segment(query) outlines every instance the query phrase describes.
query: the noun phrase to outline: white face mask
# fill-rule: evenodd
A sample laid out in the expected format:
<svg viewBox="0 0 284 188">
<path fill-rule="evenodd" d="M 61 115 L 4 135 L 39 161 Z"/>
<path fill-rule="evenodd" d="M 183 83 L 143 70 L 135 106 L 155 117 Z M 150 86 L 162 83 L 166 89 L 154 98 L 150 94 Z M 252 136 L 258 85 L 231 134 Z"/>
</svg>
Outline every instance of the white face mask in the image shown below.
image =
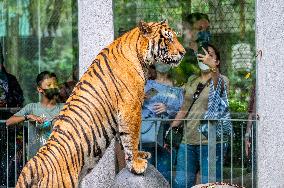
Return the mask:
<svg viewBox="0 0 284 188">
<path fill-rule="evenodd" d="M 205 64 L 200 61 L 198 61 L 198 65 L 199 67 L 202 71 L 206 71 L 210 69 L 208 65 Z"/>
</svg>

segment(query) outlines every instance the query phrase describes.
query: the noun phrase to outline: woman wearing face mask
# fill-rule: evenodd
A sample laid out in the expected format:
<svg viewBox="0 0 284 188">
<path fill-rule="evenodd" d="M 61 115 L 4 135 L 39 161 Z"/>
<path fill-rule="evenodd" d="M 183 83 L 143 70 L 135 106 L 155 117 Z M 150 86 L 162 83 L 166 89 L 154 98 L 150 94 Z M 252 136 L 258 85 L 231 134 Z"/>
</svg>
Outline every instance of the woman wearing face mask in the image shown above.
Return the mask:
<svg viewBox="0 0 284 188">
<path fill-rule="evenodd" d="M 6 125 L 10 126 L 24 121 L 35 121 L 37 124 L 36 128 L 30 126 L 30 138 L 33 140 L 30 146 L 30 158 L 36 153 L 40 146 L 44 144 L 48 138 L 51 132 L 52 128 L 52 122 L 57 115 L 58 115 L 64 104 L 56 102 L 59 94 L 59 89 L 57 81 L 56 74 L 45 71 L 39 74 L 36 79 L 37 87 L 37 91 L 41 94 L 41 98 L 40 102 L 36 103 L 32 103 L 28 104 L 18 112 L 11 117 L 6 121 Z M 33 136 L 38 138 L 36 140 Z"/>
<path fill-rule="evenodd" d="M 156 166 L 156 167 L 166 179 L 170 182 L 171 174 L 171 167 L 174 163 L 175 150 L 169 151 L 163 148 L 164 130 L 167 130 L 169 126 L 169 122 L 166 120 L 173 118 L 176 114 L 182 105 L 183 99 L 184 90 L 180 88 L 173 86 L 173 82 L 169 77 L 169 71 L 171 67 L 168 65 L 159 63 L 155 65 L 156 74 L 151 73 L 157 77 L 153 80 L 148 80 L 145 87 L 145 100 L 142 109 L 142 119 L 143 119 L 141 131 L 141 145 L 143 150 L 150 152 L 152 156 L 149 160 L 151 164 Z M 162 119 L 166 121 L 160 121 L 146 120 L 149 119 L 156 119 L 154 118 Z M 171 151 L 173 155 L 172 162 L 171 160 Z"/>
<path fill-rule="evenodd" d="M 229 82 L 227 78 L 219 73 L 220 59 L 219 53 L 214 46 L 208 44 L 208 49 L 203 49 L 203 54 L 197 54 L 198 65 L 201 71 L 200 76 L 191 76 L 188 81 L 185 87 L 185 99 L 180 111 L 177 114 L 175 118 L 176 120 L 171 123 L 172 128 L 178 126 L 183 122 L 178 119 L 190 119 L 184 123 L 184 134 L 178 150 L 176 171 L 175 186 L 173 187 L 191 187 L 195 185 L 197 172 L 200 171 L 201 179 L 201 183 L 208 183 L 208 139 L 202 134 L 200 132 L 199 128 L 201 124 L 200 119 L 203 119 L 205 113 L 207 112 L 210 93 L 216 89 L 217 83 L 222 83 L 222 88 L 227 88 L 226 92 L 228 93 L 229 87 Z M 226 143 L 222 147 L 220 142 L 217 142 L 216 149 L 216 180 L 221 181 L 221 158 L 221 148 L 226 149 Z M 193 95 L 197 89 L 197 86 L 203 86 L 201 92 L 197 100 L 193 104 L 189 114 L 188 111 L 189 107 L 192 103 L 193 99 Z"/>
</svg>

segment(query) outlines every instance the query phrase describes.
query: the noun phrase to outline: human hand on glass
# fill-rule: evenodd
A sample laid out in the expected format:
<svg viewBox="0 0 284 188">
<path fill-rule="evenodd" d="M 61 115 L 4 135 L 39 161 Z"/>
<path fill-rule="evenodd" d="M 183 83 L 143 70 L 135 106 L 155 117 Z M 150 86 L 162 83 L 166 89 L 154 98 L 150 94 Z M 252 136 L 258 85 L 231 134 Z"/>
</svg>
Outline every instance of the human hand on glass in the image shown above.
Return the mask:
<svg viewBox="0 0 284 188">
<path fill-rule="evenodd" d="M 211 68 L 216 68 L 216 59 L 214 59 L 212 55 L 208 53 L 208 51 L 202 47 L 203 52 L 204 50 L 205 55 L 203 54 L 197 54 L 197 58 L 198 60 L 203 62 L 203 63 L 207 65 Z"/>
<path fill-rule="evenodd" d="M 154 107 L 154 112 L 158 115 L 159 115 L 167 111 L 167 106 L 163 103 L 158 103 L 154 104 L 154 105 L 153 109 Z"/>
</svg>

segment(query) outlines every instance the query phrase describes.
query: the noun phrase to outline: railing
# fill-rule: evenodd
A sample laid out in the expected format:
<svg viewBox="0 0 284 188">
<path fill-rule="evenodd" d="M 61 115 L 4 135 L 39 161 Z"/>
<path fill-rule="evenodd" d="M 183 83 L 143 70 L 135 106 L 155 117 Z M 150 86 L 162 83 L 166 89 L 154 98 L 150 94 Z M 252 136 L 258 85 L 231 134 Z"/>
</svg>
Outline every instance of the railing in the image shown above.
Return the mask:
<svg viewBox="0 0 284 188">
<path fill-rule="evenodd" d="M 221 140 L 216 140 L 216 127 L 212 126 L 209 126 L 208 156 L 208 182 L 216 182 L 216 169 L 221 168 L 221 174 L 220 181 L 240 185 L 246 187 L 256 187 L 256 129 L 256 120 L 232 119 L 233 129 L 233 133 L 229 140 L 226 143 L 221 136 Z M 7 127 L 4 120 L 0 120 L 0 145 L 1 149 L 0 180 L 0 187 L 14 187 L 21 169 L 29 158 L 32 157 L 35 152 L 30 150 L 35 150 L 38 148 L 42 141 L 40 137 L 36 132 L 34 128 L 37 125 L 31 125 L 31 122 L 25 122 L 16 126 Z M 171 120 L 155 119 L 142 120 L 145 122 L 150 121 L 154 123 L 156 137 L 154 142 L 155 154 L 152 156 L 154 161 L 153 164 L 157 167 L 159 152 L 159 146 L 163 142 L 164 131 L 162 129 L 167 129 Z M 174 184 L 177 171 L 176 161 L 177 151 L 170 150 L 168 154 L 171 162 L 169 175 L 170 177 L 169 181 L 172 186 Z M 245 135 L 247 122 L 252 122 L 253 124 L 251 131 L 251 155 L 246 158 L 245 151 Z M 221 166 L 216 166 L 216 143 L 221 144 Z M 190 122 L 200 122 L 200 120 L 194 119 L 195 120 L 183 119 L 182 121 L 186 131 L 190 130 Z M 203 137 L 201 133 L 199 133 L 199 141 L 198 146 L 201 152 L 203 144 L 202 141 Z M 195 183 L 200 183 L 202 174 L 199 169 L 199 172 L 196 172 L 197 176 Z M 187 167 L 191 159 L 187 156 L 185 156 L 184 166 Z M 142 150 L 150 144 L 141 142 L 140 147 Z M 183 142 L 188 143 L 191 138 L 184 138 Z M 200 154 L 199 160 L 202 158 L 202 151 Z M 158 124 L 161 124 L 160 129 L 158 128 Z M 227 150 L 223 149 L 228 146 Z"/>
<path fill-rule="evenodd" d="M 214 182 L 219 181 L 238 185 L 246 187 L 257 187 L 256 180 L 256 130 L 256 120 L 235 119 L 231 119 L 233 129 L 229 138 L 226 142 L 221 135 L 221 140 L 216 140 L 216 127 L 210 124 L 211 120 L 207 120 L 209 125 L 208 134 L 208 164 L 207 168 L 208 172 L 208 176 L 203 181 L 208 182 Z M 143 122 L 153 122 L 154 129 L 156 130 L 156 139 L 154 144 L 151 145 L 155 147 L 154 160 L 154 166 L 159 169 L 158 165 L 159 159 L 158 159 L 161 148 L 161 137 L 165 136 L 161 134 L 161 127 L 165 125 L 168 130 L 169 123 L 173 120 L 153 119 L 148 119 Z M 177 162 L 184 164 L 185 168 L 184 170 L 187 171 L 188 164 L 192 160 L 189 156 L 185 156 L 185 161 L 177 161 L 176 151 L 170 149 L 169 154 L 171 163 L 170 176 L 168 180 L 172 186 L 178 182 L 176 178 L 177 170 Z M 207 145 L 204 141 L 204 137 L 200 131 L 199 134 L 199 143 L 190 143 L 194 140 L 190 138 L 183 138 L 182 142 L 199 147 L 199 151 L 202 151 L 203 147 Z M 248 155 L 246 155 L 245 148 L 245 135 L 248 122 L 252 124 L 251 133 L 251 138 L 248 140 L 251 144 Z M 184 131 L 192 131 L 190 126 L 195 123 L 199 124 L 202 119 L 182 119 L 182 124 L 184 127 Z M 221 145 L 221 166 L 216 166 L 216 144 Z M 202 183 L 202 169 L 199 169 L 196 173 L 196 177 L 195 184 Z M 147 150 L 151 144 L 147 143 L 143 143 L 143 135 L 141 135 L 140 150 Z M 216 178 L 216 169 L 221 169 L 221 177 Z M 202 163 L 202 152 L 199 152 L 199 158 L 198 162 Z M 185 179 L 191 178 L 187 172 Z M 158 124 L 160 124 L 160 128 L 158 128 Z"/>
<path fill-rule="evenodd" d="M 16 138 L 20 138 L 21 141 L 25 140 L 25 134 L 26 136 L 25 130 L 27 130 L 22 127 L 22 125 L 20 125 L 16 127 L 6 127 L 5 122 L 6 121 L 2 120 L 0 122 L 0 135 L 1 133 L 0 144 L 1 149 L 0 151 L 1 155 L 0 156 L 1 157 L 0 162 L 1 160 L 0 169 L 1 173 L 0 180 L 0 186 L 5 186 L 5 187 L 9 186 L 13 187 L 17 179 L 17 172 L 19 167 L 24 165 L 25 161 L 25 156 L 24 156 L 20 159 L 18 157 L 20 152 L 19 148 L 22 147 L 22 154 L 25 155 L 25 149 L 24 142 L 16 144 L 20 140 Z M 21 160 L 22 160 L 22 164 L 19 163 L 20 160 Z"/>
<path fill-rule="evenodd" d="M 5 120 L 0 120 L 0 150 L 1 156 L 0 154 L 1 159 L 0 168 L 0 187 L 14 187 L 20 173 L 27 160 L 31 158 L 41 146 L 43 142 L 41 137 L 38 133 L 38 127 L 36 123 L 28 121 L 23 123 L 11 126 L 6 126 Z"/>
</svg>

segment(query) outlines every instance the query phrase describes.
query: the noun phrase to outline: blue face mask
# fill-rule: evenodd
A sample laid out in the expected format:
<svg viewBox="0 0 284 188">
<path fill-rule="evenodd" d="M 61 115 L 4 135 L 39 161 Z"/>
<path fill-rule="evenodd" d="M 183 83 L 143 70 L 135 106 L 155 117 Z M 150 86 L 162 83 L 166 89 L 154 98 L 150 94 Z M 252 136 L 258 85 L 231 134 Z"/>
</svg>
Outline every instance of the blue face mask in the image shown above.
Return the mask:
<svg viewBox="0 0 284 188">
<path fill-rule="evenodd" d="M 197 42 L 201 44 L 208 44 L 211 38 L 211 33 L 208 31 L 201 31 L 197 33 Z"/>
</svg>

